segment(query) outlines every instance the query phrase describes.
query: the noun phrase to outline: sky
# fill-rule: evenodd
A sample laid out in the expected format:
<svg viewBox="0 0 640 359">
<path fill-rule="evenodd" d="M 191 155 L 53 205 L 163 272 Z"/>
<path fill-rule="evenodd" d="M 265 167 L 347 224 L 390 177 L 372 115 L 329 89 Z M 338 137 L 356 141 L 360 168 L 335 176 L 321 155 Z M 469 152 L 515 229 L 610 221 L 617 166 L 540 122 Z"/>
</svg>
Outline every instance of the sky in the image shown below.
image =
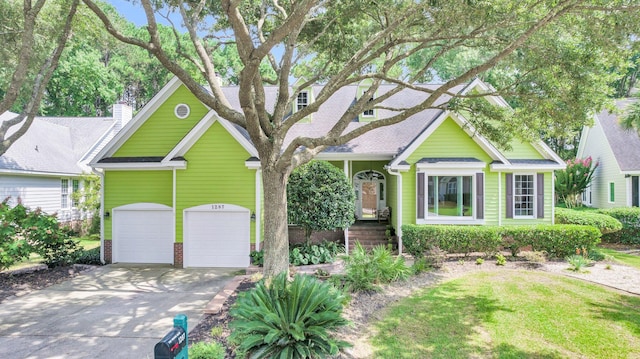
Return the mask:
<svg viewBox="0 0 640 359">
<path fill-rule="evenodd" d="M 114 6 L 118 12 L 122 15 L 128 20 L 138 26 L 147 25 L 146 17 L 144 11 L 139 3 L 135 4 L 133 2 L 125 0 L 108 0 L 107 2 Z M 178 25 L 180 24 L 180 18 L 179 14 L 173 14 L 176 16 L 171 18 L 173 22 Z M 170 23 L 161 17 L 157 17 L 158 22 L 166 25 L 170 25 Z"/>
</svg>

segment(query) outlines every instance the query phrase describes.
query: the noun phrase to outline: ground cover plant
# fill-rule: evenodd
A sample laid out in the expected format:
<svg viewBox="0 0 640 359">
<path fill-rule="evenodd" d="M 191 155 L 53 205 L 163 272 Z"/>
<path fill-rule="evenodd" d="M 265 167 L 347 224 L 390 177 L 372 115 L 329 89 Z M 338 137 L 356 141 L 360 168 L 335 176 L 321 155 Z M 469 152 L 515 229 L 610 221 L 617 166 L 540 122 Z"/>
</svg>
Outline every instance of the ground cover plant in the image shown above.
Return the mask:
<svg viewBox="0 0 640 359">
<path fill-rule="evenodd" d="M 294 266 L 331 263 L 335 261 L 337 254 L 338 254 L 344 251 L 343 246 L 335 242 L 324 241 L 320 243 L 304 243 L 293 245 L 289 252 L 289 263 Z M 260 251 L 253 251 L 250 253 L 252 265 L 263 266 L 264 260 L 264 253 L 261 249 Z"/>
<path fill-rule="evenodd" d="M 375 324 L 377 333 L 372 339 L 376 358 L 459 358 L 482 357 L 517 358 L 627 358 L 640 352 L 640 298 L 620 294 L 599 286 L 552 274 L 528 271 L 503 271 L 474 273 L 419 292 L 402 300 L 387 310 L 383 320 Z"/>
</svg>

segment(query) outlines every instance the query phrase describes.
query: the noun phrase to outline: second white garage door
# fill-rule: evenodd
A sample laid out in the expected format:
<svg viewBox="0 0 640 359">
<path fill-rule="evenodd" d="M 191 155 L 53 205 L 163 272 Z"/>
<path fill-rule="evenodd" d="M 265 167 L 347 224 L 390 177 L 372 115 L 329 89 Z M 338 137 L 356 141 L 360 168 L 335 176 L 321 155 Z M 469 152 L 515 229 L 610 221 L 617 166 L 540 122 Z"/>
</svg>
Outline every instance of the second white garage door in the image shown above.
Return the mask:
<svg viewBox="0 0 640 359">
<path fill-rule="evenodd" d="M 227 204 L 210 204 L 184 209 L 184 267 L 249 267 L 250 237 L 250 212 L 248 208 Z"/>
</svg>

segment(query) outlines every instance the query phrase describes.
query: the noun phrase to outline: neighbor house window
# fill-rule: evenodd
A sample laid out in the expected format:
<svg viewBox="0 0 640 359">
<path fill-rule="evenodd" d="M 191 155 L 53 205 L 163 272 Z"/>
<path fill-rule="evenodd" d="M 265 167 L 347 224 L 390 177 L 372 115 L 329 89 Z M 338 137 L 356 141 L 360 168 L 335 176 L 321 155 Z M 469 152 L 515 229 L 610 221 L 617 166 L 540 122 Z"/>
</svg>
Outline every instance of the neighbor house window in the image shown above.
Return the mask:
<svg viewBox="0 0 640 359">
<path fill-rule="evenodd" d="M 74 208 L 78 207 L 79 203 L 79 198 L 77 194 L 79 191 L 79 180 L 75 179 L 73 180 L 72 181 L 72 205 Z"/>
<path fill-rule="evenodd" d="M 591 206 L 592 204 L 592 194 L 591 185 L 588 185 L 582 193 L 582 202 L 584 205 Z"/>
<path fill-rule="evenodd" d="M 535 190 L 534 175 L 514 175 L 514 196 L 513 200 L 514 204 L 514 217 L 530 217 L 534 216 L 535 200 Z"/>
<path fill-rule="evenodd" d="M 61 208 L 68 208 L 69 206 L 69 180 L 67 179 L 62 179 L 61 182 Z"/>
<path fill-rule="evenodd" d="M 609 203 L 614 203 L 615 201 L 615 184 L 614 182 L 610 182 L 609 185 Z"/>
<path fill-rule="evenodd" d="M 474 205 L 473 176 L 427 176 L 427 217 L 439 217 L 443 216 L 454 217 L 473 217 Z"/>
<path fill-rule="evenodd" d="M 307 91 L 302 91 L 297 95 L 296 110 L 297 111 L 299 111 L 308 106 L 309 102 L 308 93 Z"/>
</svg>

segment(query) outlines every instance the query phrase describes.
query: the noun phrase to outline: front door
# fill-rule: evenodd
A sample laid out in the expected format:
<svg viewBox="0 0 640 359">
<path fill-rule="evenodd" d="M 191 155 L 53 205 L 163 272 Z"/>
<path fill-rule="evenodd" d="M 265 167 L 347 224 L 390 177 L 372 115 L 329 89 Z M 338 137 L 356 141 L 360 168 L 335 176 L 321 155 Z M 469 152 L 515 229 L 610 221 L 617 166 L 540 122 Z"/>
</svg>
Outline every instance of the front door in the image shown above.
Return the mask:
<svg viewBox="0 0 640 359">
<path fill-rule="evenodd" d="M 385 194 L 385 179 L 383 174 L 375 171 L 363 171 L 358 173 L 354 177 L 354 184 L 356 195 L 356 216 L 358 220 L 377 220 L 378 212 L 386 207 Z"/>
</svg>

